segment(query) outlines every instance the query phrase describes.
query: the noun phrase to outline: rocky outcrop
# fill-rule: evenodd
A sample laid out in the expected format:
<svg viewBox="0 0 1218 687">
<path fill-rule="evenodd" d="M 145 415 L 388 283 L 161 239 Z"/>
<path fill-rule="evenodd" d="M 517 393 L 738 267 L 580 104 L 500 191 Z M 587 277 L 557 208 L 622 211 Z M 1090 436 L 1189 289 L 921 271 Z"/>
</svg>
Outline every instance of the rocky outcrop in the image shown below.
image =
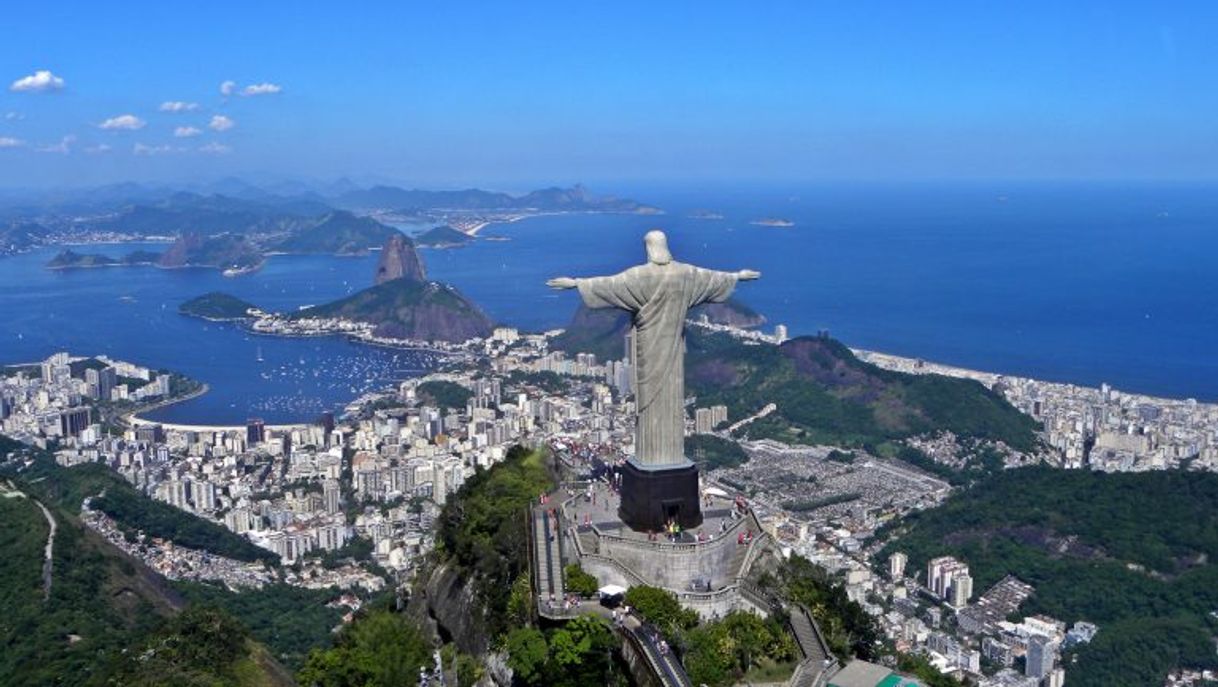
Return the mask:
<svg viewBox="0 0 1218 687">
<path fill-rule="evenodd" d="M 734 298 L 727 301 L 722 303 L 707 303 L 693 309 L 690 313 L 690 317 L 695 320 L 702 316 L 706 316 L 711 323 L 742 328 L 751 328 L 760 326 L 766 322 L 766 318 Z"/>
<path fill-rule="evenodd" d="M 379 285 L 392 280 L 405 278 L 417 282 L 426 281 L 425 270 L 412 242 L 402 234 L 398 233 L 388 239 L 381 252 L 374 278 L 374 284 Z"/>
<path fill-rule="evenodd" d="M 423 584 L 416 585 L 407 610 L 428 629 L 436 639 L 454 642 L 461 651 L 474 655 L 483 655 L 489 647 L 491 638 L 485 633 L 486 621 L 484 607 L 477 599 L 473 587 L 457 573 L 450 563 L 444 563 L 433 569 Z"/>
</svg>

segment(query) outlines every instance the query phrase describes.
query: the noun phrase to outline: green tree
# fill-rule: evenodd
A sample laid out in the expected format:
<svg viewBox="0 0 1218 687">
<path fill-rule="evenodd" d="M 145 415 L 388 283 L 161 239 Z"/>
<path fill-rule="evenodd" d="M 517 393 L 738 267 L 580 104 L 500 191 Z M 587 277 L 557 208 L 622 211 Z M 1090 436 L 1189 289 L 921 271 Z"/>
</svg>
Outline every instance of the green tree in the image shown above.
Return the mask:
<svg viewBox="0 0 1218 687">
<path fill-rule="evenodd" d="M 613 665 L 611 656 L 617 648 L 617 642 L 605 621 L 593 615 L 582 615 L 567 623 L 563 628 L 552 631 L 549 638 L 550 660 L 545 669 L 544 684 L 556 687 L 579 687 L 596 684 L 608 684 Z"/>
<path fill-rule="evenodd" d="M 508 653 L 507 665 L 513 670 L 515 678 L 526 684 L 536 684 L 549 657 L 549 648 L 545 637 L 541 631 L 531 627 L 522 627 L 510 631 L 506 636 L 505 647 Z"/>
<path fill-rule="evenodd" d="M 420 667 L 431 665 L 431 646 L 406 616 L 389 611 L 380 610 L 361 617 L 344 630 L 333 648 L 311 652 L 304 666 L 298 673 L 298 680 L 303 685 L 318 687 L 394 687 L 398 685 L 412 684 L 417 680 Z"/>
<path fill-rule="evenodd" d="M 583 570 L 581 566 L 577 563 L 568 564 L 564 569 L 564 584 L 567 589 L 572 592 L 584 596 L 591 596 L 597 593 L 599 586 L 599 582 L 597 578 Z"/>
<path fill-rule="evenodd" d="M 641 585 L 629 588 L 623 602 L 648 621 L 667 637 L 671 643 L 675 643 L 681 632 L 697 625 L 698 619 L 696 612 L 683 608 L 674 594 L 666 590 L 649 586 Z"/>
</svg>

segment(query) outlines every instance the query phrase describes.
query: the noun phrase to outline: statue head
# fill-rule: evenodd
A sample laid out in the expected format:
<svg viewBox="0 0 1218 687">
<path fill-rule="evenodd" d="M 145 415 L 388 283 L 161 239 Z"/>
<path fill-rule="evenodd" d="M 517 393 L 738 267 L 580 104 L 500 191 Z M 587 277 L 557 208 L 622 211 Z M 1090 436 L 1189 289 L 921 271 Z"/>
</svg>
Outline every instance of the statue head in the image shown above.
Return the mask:
<svg viewBox="0 0 1218 687">
<path fill-rule="evenodd" d="M 663 231 L 657 230 L 651 230 L 645 235 L 644 240 L 646 250 L 649 262 L 659 265 L 665 265 L 671 263 L 673 259 L 668 247 L 666 236 Z"/>
</svg>

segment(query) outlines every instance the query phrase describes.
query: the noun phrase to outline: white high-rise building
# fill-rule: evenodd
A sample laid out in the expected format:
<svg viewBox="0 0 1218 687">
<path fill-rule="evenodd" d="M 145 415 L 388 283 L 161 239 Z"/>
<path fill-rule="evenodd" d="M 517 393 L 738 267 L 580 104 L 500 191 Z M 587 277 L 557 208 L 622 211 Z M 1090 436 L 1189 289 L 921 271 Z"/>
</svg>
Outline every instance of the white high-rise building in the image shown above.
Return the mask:
<svg viewBox="0 0 1218 687">
<path fill-rule="evenodd" d="M 927 576 L 927 587 L 937 596 L 942 599 L 949 599 L 953 580 L 957 575 L 968 575 L 969 570 L 967 565 L 950 556 L 934 558 L 928 563 Z"/>
<path fill-rule="evenodd" d="M 903 579 L 905 573 L 905 569 L 908 559 L 907 555 L 899 551 L 893 553 L 889 560 L 889 569 L 890 577 L 894 580 L 898 580 Z"/>
<path fill-rule="evenodd" d="M 950 591 L 950 604 L 956 608 L 961 608 L 967 605 L 973 593 L 973 581 L 970 575 L 966 572 L 953 576 Z"/>
<path fill-rule="evenodd" d="M 328 479 L 323 482 L 323 497 L 324 507 L 327 513 L 334 514 L 341 511 L 341 488 L 339 482 L 333 479 Z"/>
</svg>

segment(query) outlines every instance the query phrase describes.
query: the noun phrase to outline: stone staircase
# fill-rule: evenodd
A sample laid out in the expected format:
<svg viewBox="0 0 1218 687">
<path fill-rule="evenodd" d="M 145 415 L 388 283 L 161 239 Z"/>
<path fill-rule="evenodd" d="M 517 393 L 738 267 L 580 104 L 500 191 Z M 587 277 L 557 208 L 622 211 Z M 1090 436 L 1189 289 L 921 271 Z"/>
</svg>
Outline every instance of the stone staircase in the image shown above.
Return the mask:
<svg viewBox="0 0 1218 687">
<path fill-rule="evenodd" d="M 561 603 L 564 592 L 562 572 L 561 539 L 557 524 L 545 508 L 535 508 L 532 512 L 532 524 L 536 580 L 535 585 L 538 595 L 539 606 L 545 607 L 545 602 L 551 598 L 557 603 Z"/>
<path fill-rule="evenodd" d="M 790 607 L 790 627 L 802 655 L 804 659 L 790 683 L 791 687 L 811 687 L 821 683 L 820 677 L 831 670 L 836 661 L 831 654 L 808 610 L 802 604 Z"/>
<path fill-rule="evenodd" d="M 636 645 L 642 649 L 646 656 L 653 673 L 664 687 L 694 687 L 680 661 L 671 650 L 665 653 L 660 652 L 657 641 L 650 630 L 637 626 L 629 626 L 624 628 Z"/>
</svg>

